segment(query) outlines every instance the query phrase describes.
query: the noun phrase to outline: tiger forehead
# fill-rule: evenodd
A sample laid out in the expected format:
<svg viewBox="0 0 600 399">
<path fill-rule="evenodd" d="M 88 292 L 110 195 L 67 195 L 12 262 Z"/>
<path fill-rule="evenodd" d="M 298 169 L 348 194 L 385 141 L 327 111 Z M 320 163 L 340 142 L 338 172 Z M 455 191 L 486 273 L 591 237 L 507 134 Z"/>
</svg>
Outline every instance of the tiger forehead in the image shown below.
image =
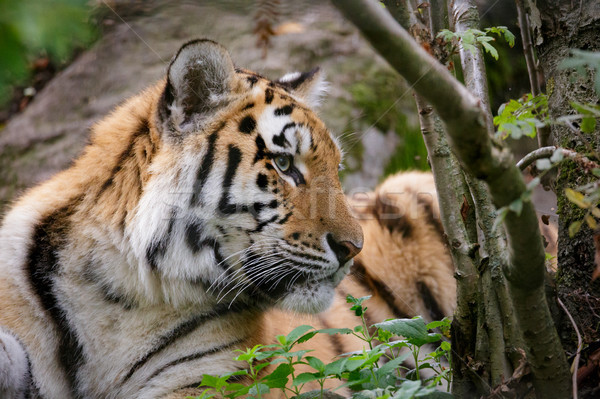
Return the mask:
<svg viewBox="0 0 600 399">
<path fill-rule="evenodd" d="M 257 124 L 261 118 L 266 119 L 273 117 L 282 121 L 286 120 L 291 123 L 282 123 L 282 131 L 275 138 L 274 144 L 287 145 L 281 133 L 284 129 L 289 128 L 294 132 L 301 131 L 309 135 L 310 144 L 302 153 L 313 153 L 313 160 L 324 159 L 339 163 L 341 154 L 336 141 L 332 137 L 325 125 L 315 114 L 312 110 L 299 100 L 294 97 L 289 87 L 284 84 L 270 80 L 253 72 L 237 69 L 238 74 L 246 88 L 247 94 L 239 104 L 238 110 L 240 114 L 239 131 L 243 133 L 251 133 L 257 128 Z"/>
</svg>

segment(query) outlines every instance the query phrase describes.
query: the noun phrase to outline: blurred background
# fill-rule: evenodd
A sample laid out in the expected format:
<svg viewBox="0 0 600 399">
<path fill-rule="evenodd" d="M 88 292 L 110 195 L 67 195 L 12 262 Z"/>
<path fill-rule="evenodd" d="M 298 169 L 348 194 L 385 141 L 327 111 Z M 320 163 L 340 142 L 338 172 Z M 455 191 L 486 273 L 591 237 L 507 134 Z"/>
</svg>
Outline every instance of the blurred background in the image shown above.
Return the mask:
<svg viewBox="0 0 600 399">
<path fill-rule="evenodd" d="M 346 155 L 342 178 L 345 189 L 372 188 L 387 175 L 400 170 L 429 169 L 426 152 L 420 133 L 412 92 L 402 79 L 374 52 L 353 27 L 327 1 L 307 0 L 205 0 L 201 1 L 69 0 L 0 0 L 0 153 L 0 213 L 10 200 L 23 190 L 65 168 L 85 145 L 90 127 L 116 105 L 162 77 L 170 59 L 182 43 L 193 38 L 211 38 L 228 48 L 236 64 L 275 79 L 290 71 L 305 71 L 320 65 L 330 83 L 329 93 L 319 113 L 332 132 L 341 138 Z M 530 90 L 518 32 L 516 10 L 497 1 L 479 1 L 482 26 L 506 25 L 518 38 L 513 49 L 501 40 L 494 44 L 500 55 L 499 60 L 487 59 L 488 75 L 494 114 L 500 105 L 512 98 L 518 98 Z M 536 147 L 535 139 L 525 138 L 510 144 L 518 156 Z M 545 213 L 553 213 L 551 201 L 540 206 Z"/>
</svg>

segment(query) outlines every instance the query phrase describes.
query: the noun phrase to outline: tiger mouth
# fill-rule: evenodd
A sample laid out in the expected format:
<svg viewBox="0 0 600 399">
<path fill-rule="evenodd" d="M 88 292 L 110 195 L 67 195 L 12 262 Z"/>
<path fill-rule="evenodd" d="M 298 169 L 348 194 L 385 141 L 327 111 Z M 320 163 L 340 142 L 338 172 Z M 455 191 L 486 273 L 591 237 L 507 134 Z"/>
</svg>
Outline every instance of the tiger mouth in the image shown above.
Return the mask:
<svg viewBox="0 0 600 399">
<path fill-rule="evenodd" d="M 337 286 L 343 277 L 347 275 L 352 264 L 352 260 L 328 273 L 324 267 L 319 265 L 298 262 L 283 258 L 270 263 L 267 268 L 261 260 L 262 258 L 260 254 L 252 253 L 244 264 L 245 275 L 252 284 L 255 290 L 276 299 L 280 298 L 291 292 L 297 287 L 305 287 L 309 288 L 313 286 L 331 285 L 333 287 Z"/>
</svg>

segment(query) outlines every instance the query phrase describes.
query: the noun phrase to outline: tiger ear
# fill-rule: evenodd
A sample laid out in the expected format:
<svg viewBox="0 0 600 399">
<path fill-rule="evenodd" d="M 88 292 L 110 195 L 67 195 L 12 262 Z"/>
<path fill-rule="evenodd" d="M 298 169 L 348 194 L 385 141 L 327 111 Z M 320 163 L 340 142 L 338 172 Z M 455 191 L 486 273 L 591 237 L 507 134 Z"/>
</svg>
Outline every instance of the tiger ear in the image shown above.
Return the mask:
<svg viewBox="0 0 600 399">
<path fill-rule="evenodd" d="M 182 46 L 171 62 L 168 69 L 166 86 L 159 107 L 159 116 L 167 128 L 180 132 L 199 129 L 208 116 L 227 104 L 235 72 L 234 65 L 228 52 L 224 47 L 213 41 L 204 39 L 199 39 L 187 43 Z"/>
<path fill-rule="evenodd" d="M 322 98 L 328 89 L 328 83 L 323 79 L 323 74 L 318 66 L 311 71 L 302 73 L 300 72 L 294 72 L 285 75 L 276 81 L 279 84 L 285 87 L 292 92 L 292 93 L 305 100 L 308 105 L 316 108 L 320 106 Z"/>
</svg>

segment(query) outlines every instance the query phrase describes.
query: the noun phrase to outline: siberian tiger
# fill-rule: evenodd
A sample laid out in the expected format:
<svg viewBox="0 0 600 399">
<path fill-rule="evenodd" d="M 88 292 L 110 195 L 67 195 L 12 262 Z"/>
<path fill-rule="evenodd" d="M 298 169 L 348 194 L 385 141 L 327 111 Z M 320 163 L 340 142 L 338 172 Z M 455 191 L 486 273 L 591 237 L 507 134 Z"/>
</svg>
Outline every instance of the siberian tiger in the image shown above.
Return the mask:
<svg viewBox="0 0 600 399">
<path fill-rule="evenodd" d="M 0 233 L 0 307 L 0 391 L 4 396 L 54 398 L 179 398 L 196 393 L 202 374 L 221 374 L 243 367 L 233 360 L 232 350 L 269 342 L 275 335 L 311 319 L 323 325 L 337 324 L 345 290 L 372 291 L 386 313 L 413 316 L 421 309 L 402 305 L 401 286 L 389 286 L 370 273 L 369 258 L 354 273 L 367 278 L 346 281 L 334 292 L 363 246 L 363 234 L 344 197 L 337 175 L 341 154 L 336 140 L 309 107 L 317 103 L 322 87 L 318 71 L 289 74 L 274 82 L 252 72 L 235 68 L 226 49 L 210 40 L 195 40 L 184 45 L 172 60 L 164 80 L 125 102 L 93 128 L 91 143 L 69 169 L 23 195 L 6 215 Z M 408 241 L 430 237 L 406 234 L 388 222 L 368 229 L 386 228 L 383 237 L 392 243 L 396 234 Z M 320 343 L 324 358 L 355 344 L 335 341 Z M 442 236 L 431 236 L 438 245 L 433 247 L 448 265 Z M 426 279 L 420 279 L 432 297 L 445 292 Z M 333 310 L 313 319 L 298 314 L 324 311 L 333 302 Z M 441 297 L 435 308 L 446 314 L 452 311 Z"/>
</svg>

